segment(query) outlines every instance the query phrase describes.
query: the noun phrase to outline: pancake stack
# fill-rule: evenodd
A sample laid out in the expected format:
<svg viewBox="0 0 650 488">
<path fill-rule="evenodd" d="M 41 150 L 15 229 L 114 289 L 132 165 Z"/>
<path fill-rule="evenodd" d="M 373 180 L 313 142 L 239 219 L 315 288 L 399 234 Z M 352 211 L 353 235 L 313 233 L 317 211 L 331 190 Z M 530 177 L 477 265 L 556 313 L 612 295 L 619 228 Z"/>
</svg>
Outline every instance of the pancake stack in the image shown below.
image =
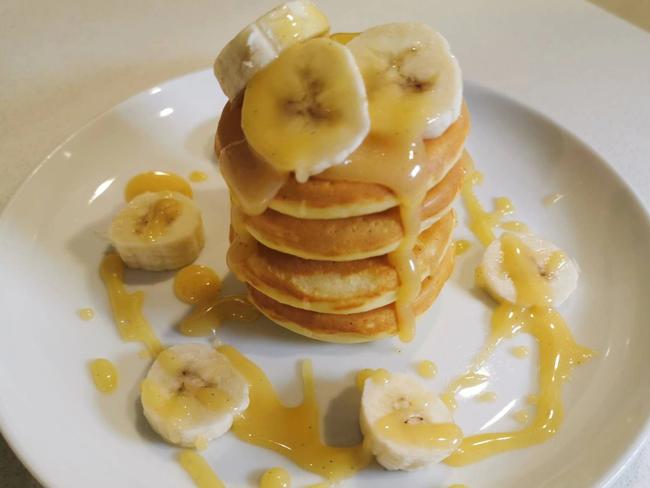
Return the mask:
<svg viewBox="0 0 650 488">
<path fill-rule="evenodd" d="M 470 123 L 467 107 L 463 104 L 462 74 L 445 38 L 426 24 L 411 22 L 383 24 L 355 34 L 329 34 L 329 20 L 310 0 L 292 0 L 268 12 L 240 31 L 221 51 L 214 64 L 215 75 L 229 101 L 220 116 L 215 145 L 222 174 L 230 190 L 232 204 L 230 246 L 226 260 L 233 273 L 248 286 L 251 302 L 272 321 L 307 337 L 330 342 L 364 342 L 395 335 L 407 343 L 415 336 L 415 318 L 432 304 L 454 267 L 452 234 L 457 220 L 451 206 L 459 193 L 469 159 L 463 152 Z"/>
<path fill-rule="evenodd" d="M 228 265 L 238 278 L 247 284 L 251 300 L 264 315 L 274 322 L 292 331 L 317 340 L 341 343 L 372 341 L 397 334 L 400 326 L 395 304 L 402 283 L 391 257 L 405 237 L 401 216 L 401 202 L 388 187 L 366 181 L 348 181 L 326 171 L 299 184 L 294 177 L 277 175 L 249 147 L 241 129 L 240 106 L 228 103 L 222 112 L 214 146 L 220 158 L 221 170 L 231 190 L 232 202 L 231 245 L 228 254 Z M 430 307 L 453 270 L 454 252 L 452 236 L 456 221 L 452 205 L 460 191 L 469 158 L 463 150 L 470 123 L 468 110 L 464 105 L 460 116 L 440 137 L 424 140 L 426 172 L 429 176 L 419 213 L 420 229 L 413 251 L 421 284 L 417 299 L 411 304 L 414 314 L 419 315 Z M 391 161 L 378 161 L 376 171 L 383 171 L 381 165 Z"/>
</svg>

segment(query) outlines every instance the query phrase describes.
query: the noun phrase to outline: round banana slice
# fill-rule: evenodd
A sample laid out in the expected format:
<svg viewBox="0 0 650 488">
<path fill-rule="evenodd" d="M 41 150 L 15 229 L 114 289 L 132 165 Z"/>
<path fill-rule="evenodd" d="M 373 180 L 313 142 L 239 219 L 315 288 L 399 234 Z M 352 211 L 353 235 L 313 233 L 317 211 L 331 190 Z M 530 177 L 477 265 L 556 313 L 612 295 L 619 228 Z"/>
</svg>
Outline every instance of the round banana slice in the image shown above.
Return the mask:
<svg viewBox="0 0 650 488">
<path fill-rule="evenodd" d="M 201 213 L 193 200 L 178 192 L 163 191 L 143 193 L 135 197 L 117 215 L 112 222 L 109 232 L 111 242 L 126 265 L 133 268 L 155 271 L 178 269 L 194 261 L 204 246 L 204 237 Z"/>
<path fill-rule="evenodd" d="M 329 23 L 324 14 L 311 2 L 304 0 L 294 0 L 286 3 L 268 12 L 242 30 L 222 50 L 214 63 L 214 73 L 227 97 L 232 101 L 242 91 L 254 74 L 272 61 L 285 49 L 295 44 L 308 39 L 326 34 L 329 29 Z"/>
<path fill-rule="evenodd" d="M 504 236 L 515 235 L 526 247 L 539 272 L 539 277 L 547 283 L 550 294 L 551 304 L 556 307 L 562 304 L 570 295 L 576 289 L 579 275 L 579 268 L 576 262 L 570 258 L 554 244 L 544 240 L 532 234 L 504 233 L 500 239 L 495 239 L 486 249 L 479 269 L 482 283 L 489 293 L 496 299 L 516 303 L 517 299 L 517 292 L 515 284 L 510 276 L 504 269 L 503 263 L 502 240 Z"/>
<path fill-rule="evenodd" d="M 409 374 L 395 373 L 388 376 L 382 375 L 372 376 L 365 380 L 361 402 L 361 428 L 364 435 L 364 443 L 375 456 L 378 462 L 388 470 L 414 470 L 442 460 L 452 453 L 459 445 L 462 439 L 462 431 L 453 421 L 451 412 L 438 396 L 434 394 L 418 379 Z"/>
<path fill-rule="evenodd" d="M 341 44 L 326 38 L 317 38 L 289 47 L 272 63 L 250 80 L 244 96 L 242 111 L 242 128 L 248 142 L 257 153 L 277 170 L 283 172 L 294 172 L 297 181 L 304 182 L 312 175 L 319 173 L 331 166 L 343 163 L 346 157 L 360 145 L 368 133 L 370 125 L 367 100 L 363 80 L 353 57 L 348 49 Z"/>
<path fill-rule="evenodd" d="M 161 352 L 150 368 L 141 386 L 141 400 L 145 417 L 155 431 L 172 444 L 189 447 L 198 447 L 226 433 L 231 427 L 235 416 L 244 411 L 249 405 L 248 384 L 242 375 L 235 369 L 227 358 L 207 344 L 183 344 L 171 347 Z"/>
<path fill-rule="evenodd" d="M 452 54 L 445 38 L 425 24 L 411 22 L 387 24 L 368 29 L 348 42 L 347 47 L 352 51 L 363 75 L 368 95 L 372 132 L 383 135 L 401 134 L 407 137 L 435 138 L 441 135 L 460 116 L 463 90 L 461 70 L 456 59 Z"/>
</svg>

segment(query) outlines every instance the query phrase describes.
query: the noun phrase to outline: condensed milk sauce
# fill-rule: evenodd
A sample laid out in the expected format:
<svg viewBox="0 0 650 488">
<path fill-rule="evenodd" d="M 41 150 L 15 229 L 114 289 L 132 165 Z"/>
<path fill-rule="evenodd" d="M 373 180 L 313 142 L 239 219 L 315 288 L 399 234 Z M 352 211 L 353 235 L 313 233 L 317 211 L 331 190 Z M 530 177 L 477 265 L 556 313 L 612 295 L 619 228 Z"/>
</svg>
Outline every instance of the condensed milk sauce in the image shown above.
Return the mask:
<svg viewBox="0 0 650 488">
<path fill-rule="evenodd" d="M 592 351 L 577 344 L 561 315 L 551 307 L 550 299 L 551 293 L 548 283 L 540 274 L 532 257 L 532 251 L 514 234 L 505 234 L 500 237 L 503 254 L 503 268 L 513 281 L 517 294 L 516 303 L 502 302 L 495 307 L 492 315 L 490 332 L 487 342 L 468 372 L 450 386 L 447 397 L 448 402 L 453 401 L 453 394 L 463 387 L 463 380 L 476 375 L 486 363 L 491 353 L 506 339 L 520 332 L 528 333 L 536 339 L 539 350 L 539 389 L 537 394 L 528 396 L 525 401 L 533 408 L 517 412 L 514 417 L 525 426 L 520 430 L 509 432 L 485 433 L 464 438 L 459 449 L 443 462 L 450 466 L 461 466 L 472 463 L 502 452 L 526 447 L 544 442 L 557 433 L 563 420 L 562 388 L 574 367 L 593 357 Z M 502 200 L 494 212 L 486 212 L 473 192 L 473 186 L 482 180 L 474 172 L 467 179 L 462 190 L 462 195 L 469 214 L 470 228 L 485 247 L 496 238 L 494 231 L 505 211 L 511 210 L 512 205 Z M 559 254 L 552 260 L 551 267 L 558 268 L 565 258 Z M 516 354 L 525 355 L 522 348 Z"/>
</svg>

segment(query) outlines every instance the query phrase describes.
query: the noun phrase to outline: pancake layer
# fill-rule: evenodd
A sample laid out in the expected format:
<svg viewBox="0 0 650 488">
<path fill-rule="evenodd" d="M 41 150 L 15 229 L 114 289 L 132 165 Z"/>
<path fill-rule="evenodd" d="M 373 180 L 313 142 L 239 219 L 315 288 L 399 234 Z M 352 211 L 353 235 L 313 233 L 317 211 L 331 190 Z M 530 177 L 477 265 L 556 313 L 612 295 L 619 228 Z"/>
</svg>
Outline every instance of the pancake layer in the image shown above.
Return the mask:
<svg viewBox="0 0 650 488">
<path fill-rule="evenodd" d="M 345 262 L 308 260 L 276 251 L 261 244 L 251 246 L 247 252 L 238 252 L 236 247 L 242 245 L 236 240 L 228 257 L 228 264 L 238 277 L 262 293 L 281 303 L 302 309 L 325 313 L 344 314 L 363 312 L 394 302 L 399 285 L 399 277 L 386 255 Z M 422 280 L 431 274 L 450 245 L 455 222 L 454 212 L 450 211 L 446 215 L 420 234 L 414 253 Z"/>
<path fill-rule="evenodd" d="M 361 313 L 347 314 L 335 314 L 321 313 L 305 310 L 280 303 L 265 295 L 249 285 L 249 295 L 251 300 L 264 315 L 274 322 L 292 331 L 307 337 L 325 342 L 346 343 L 356 343 L 372 341 L 388 337 L 397 334 L 397 320 L 394 303 Z M 413 306 L 416 316 L 424 313 L 433 303 L 453 270 L 455 254 L 451 245 L 437 267 L 422 283 L 420 293 Z"/>
<path fill-rule="evenodd" d="M 270 209 L 260 215 L 243 217 L 247 230 L 260 242 L 269 248 L 306 259 L 320 260 L 349 261 L 387 254 L 395 249 L 404 235 L 399 208 L 395 207 L 374 214 L 338 219 L 302 219 L 289 216 Z M 446 214 L 461 188 L 468 159 L 463 155 L 441 182 L 428 192 L 422 205 L 421 214 L 422 229 L 426 229 Z"/>
</svg>

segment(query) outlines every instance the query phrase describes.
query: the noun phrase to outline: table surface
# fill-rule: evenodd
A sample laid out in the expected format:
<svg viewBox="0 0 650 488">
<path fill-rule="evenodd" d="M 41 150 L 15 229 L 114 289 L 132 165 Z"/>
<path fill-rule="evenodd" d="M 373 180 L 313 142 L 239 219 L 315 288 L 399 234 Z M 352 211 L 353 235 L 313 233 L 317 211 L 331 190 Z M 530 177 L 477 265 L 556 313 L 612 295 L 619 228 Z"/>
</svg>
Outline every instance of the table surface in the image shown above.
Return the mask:
<svg viewBox="0 0 650 488">
<path fill-rule="evenodd" d="M 495 0 L 488 2 L 465 0 L 430 0 L 424 13 L 419 0 L 402 0 L 398 2 L 350 2 L 346 0 L 319 0 L 319 4 L 327 13 L 338 31 L 354 31 L 370 25 L 392 21 L 421 19 L 435 26 L 447 36 L 463 68 L 466 79 L 475 80 L 533 106 L 564 125 L 599 152 L 626 179 L 647 207 L 650 203 L 650 137 L 650 100 L 647 89 L 650 79 L 650 0 L 594 0 L 594 4 L 578 0 Z M 195 0 L 187 3 L 170 0 L 101 0 L 60 0 L 54 3 L 31 0 L 3 0 L 0 10 L 0 209 L 24 180 L 51 150 L 82 125 L 127 97 L 167 79 L 210 66 L 220 47 L 256 14 L 273 6 L 280 0 Z M 40 487 L 0 437 L 0 487 Z M 650 487 L 650 446 L 646 445 L 611 484 L 614 488 Z"/>
</svg>

